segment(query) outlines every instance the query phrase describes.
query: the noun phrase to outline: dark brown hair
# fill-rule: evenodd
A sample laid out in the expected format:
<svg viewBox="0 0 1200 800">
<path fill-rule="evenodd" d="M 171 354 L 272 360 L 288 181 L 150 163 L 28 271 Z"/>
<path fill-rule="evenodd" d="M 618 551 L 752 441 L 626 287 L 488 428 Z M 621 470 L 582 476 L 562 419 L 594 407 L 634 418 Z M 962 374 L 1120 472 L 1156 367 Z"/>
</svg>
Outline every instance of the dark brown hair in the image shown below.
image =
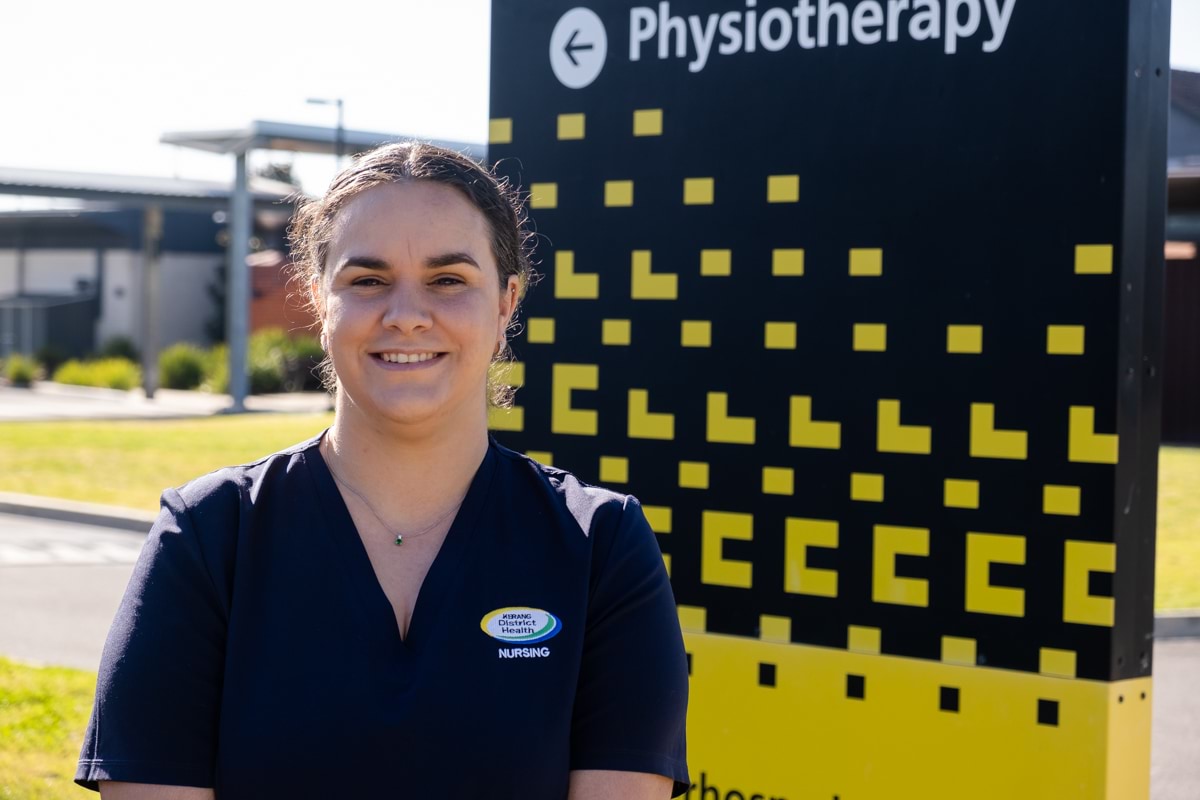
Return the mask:
<svg viewBox="0 0 1200 800">
<path fill-rule="evenodd" d="M 323 198 L 300 201 L 288 229 L 293 275 L 311 306 L 316 301 L 307 290 L 313 281 L 323 286 L 328 251 L 337 215 L 353 197 L 368 189 L 382 184 L 430 181 L 451 186 L 463 194 L 486 219 L 491 237 L 491 247 L 498 270 L 501 292 L 507 287 L 509 276 L 516 275 L 519 279 L 518 305 L 533 277 L 529 250 L 531 235 L 526 228 L 526 218 L 520 195 L 505 179 L 499 179 L 488 169 L 458 151 L 418 141 L 405 141 L 382 145 L 355 158 L 352 163 L 335 176 Z M 502 408 L 511 405 L 512 389 L 500 382 L 497 368 L 511 359 L 507 345 L 494 359 L 488 378 L 489 402 Z M 321 378 L 327 389 L 333 390 L 337 384 L 332 362 L 327 354 L 320 367 Z M 509 327 L 515 326 L 515 308 Z"/>
</svg>

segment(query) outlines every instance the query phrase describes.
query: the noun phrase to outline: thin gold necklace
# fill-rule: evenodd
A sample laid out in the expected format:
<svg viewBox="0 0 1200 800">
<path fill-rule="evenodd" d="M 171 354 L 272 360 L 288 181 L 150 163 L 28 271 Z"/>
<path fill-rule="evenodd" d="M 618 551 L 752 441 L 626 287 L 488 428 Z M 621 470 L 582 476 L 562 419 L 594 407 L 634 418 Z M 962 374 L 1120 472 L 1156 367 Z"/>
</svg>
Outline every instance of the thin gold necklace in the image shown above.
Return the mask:
<svg viewBox="0 0 1200 800">
<path fill-rule="evenodd" d="M 399 546 L 404 543 L 405 535 L 399 532 L 385 522 L 367 499 L 351 485 L 337 474 L 328 458 L 324 458 L 326 465 L 332 475 L 338 483 L 345 487 L 361 501 L 389 533 L 395 532 L 395 536 L 394 545 Z M 439 525 L 459 509 L 465 499 L 465 494 L 449 511 L 437 519 L 434 523 L 419 531 L 408 534 L 408 538 L 414 538 L 424 535 Z"/>
</svg>

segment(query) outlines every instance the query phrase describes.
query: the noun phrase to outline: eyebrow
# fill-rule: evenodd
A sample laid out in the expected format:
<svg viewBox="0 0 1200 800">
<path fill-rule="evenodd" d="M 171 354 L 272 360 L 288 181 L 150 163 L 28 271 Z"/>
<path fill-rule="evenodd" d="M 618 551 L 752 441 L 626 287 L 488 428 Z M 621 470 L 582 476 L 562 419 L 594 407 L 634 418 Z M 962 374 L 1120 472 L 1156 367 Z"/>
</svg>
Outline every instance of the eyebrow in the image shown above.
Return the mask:
<svg viewBox="0 0 1200 800">
<path fill-rule="evenodd" d="M 430 269 L 438 268 L 461 263 L 469 264 L 477 269 L 482 269 L 477 261 L 468 253 L 464 251 L 460 251 L 436 255 L 426 259 L 425 266 Z M 377 257 L 365 255 L 361 256 L 347 256 L 338 266 L 337 271 L 352 267 L 359 267 L 372 270 L 384 271 L 389 270 L 390 266 L 386 260 Z"/>
</svg>

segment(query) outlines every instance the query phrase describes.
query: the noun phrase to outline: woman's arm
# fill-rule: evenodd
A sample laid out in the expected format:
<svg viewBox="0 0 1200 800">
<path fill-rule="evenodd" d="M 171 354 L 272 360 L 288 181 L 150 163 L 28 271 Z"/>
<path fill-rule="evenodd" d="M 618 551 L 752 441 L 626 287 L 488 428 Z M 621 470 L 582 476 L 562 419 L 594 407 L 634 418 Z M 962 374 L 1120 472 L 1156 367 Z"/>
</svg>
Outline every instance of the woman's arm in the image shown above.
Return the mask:
<svg viewBox="0 0 1200 800">
<path fill-rule="evenodd" d="M 109 781 L 99 781 L 101 800 L 215 800 L 214 789 L 182 786 L 145 784 L 137 783 Z"/>
<path fill-rule="evenodd" d="M 672 779 L 660 775 L 636 772 L 601 770 L 572 770 L 570 774 L 568 800 L 663 800 L 670 798 L 673 785 Z"/>
</svg>

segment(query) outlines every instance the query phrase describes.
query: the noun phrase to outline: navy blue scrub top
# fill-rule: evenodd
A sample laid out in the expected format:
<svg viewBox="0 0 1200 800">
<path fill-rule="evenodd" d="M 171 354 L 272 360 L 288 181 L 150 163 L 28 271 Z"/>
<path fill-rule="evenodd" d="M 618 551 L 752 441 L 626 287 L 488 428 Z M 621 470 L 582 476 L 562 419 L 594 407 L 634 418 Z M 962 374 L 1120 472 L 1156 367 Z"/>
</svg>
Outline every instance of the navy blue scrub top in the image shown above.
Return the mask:
<svg viewBox="0 0 1200 800">
<path fill-rule="evenodd" d="M 676 795 L 686 790 L 685 728 L 688 670 L 674 602 L 659 547 L 636 499 L 582 483 L 569 473 L 539 464 L 492 441 L 420 592 L 406 639 L 401 639 L 393 611 L 318 447 L 318 436 L 252 464 L 225 468 L 163 493 L 161 512 L 148 537 L 103 650 L 95 702 L 74 781 L 94 790 L 100 780 L 213 787 L 219 800 L 273 797 L 564 798 L 570 769 L 603 769 L 656 773 L 674 778 Z"/>
</svg>

